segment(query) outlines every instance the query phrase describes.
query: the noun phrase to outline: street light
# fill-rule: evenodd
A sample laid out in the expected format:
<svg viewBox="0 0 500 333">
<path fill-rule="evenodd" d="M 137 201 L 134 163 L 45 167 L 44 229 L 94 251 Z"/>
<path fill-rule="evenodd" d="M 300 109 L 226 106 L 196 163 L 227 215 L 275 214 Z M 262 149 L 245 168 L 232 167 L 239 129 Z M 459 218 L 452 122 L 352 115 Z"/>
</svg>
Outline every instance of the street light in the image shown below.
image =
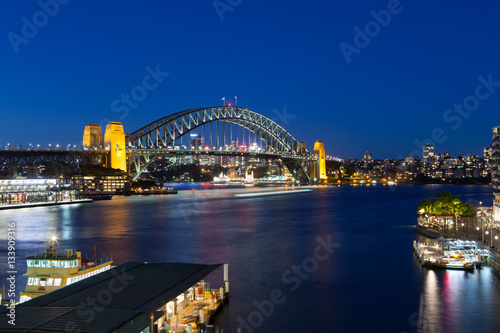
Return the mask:
<svg viewBox="0 0 500 333">
<path fill-rule="evenodd" d="M 493 224 L 491 227 L 491 248 L 494 248 L 493 239 Z M 498 236 L 495 237 L 498 238 Z"/>
</svg>

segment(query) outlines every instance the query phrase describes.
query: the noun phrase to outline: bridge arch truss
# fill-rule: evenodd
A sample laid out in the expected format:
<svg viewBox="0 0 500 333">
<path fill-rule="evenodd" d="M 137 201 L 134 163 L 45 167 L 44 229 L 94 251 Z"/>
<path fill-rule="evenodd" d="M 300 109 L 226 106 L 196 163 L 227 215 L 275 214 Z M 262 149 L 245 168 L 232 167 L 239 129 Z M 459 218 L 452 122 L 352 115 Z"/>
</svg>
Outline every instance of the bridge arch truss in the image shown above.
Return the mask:
<svg viewBox="0 0 500 333">
<path fill-rule="evenodd" d="M 299 141 L 284 128 L 270 118 L 249 109 L 229 106 L 213 107 L 192 109 L 176 113 L 157 120 L 132 133 L 126 137 L 126 144 L 129 172 L 132 179 L 136 179 L 157 157 L 168 154 L 167 150 L 180 141 L 182 146 L 182 139 L 188 134 L 201 129 L 203 138 L 209 136 L 211 145 L 218 149 L 227 143 L 227 139 L 233 140 L 233 126 L 236 131 L 234 138 L 239 141 L 242 136 L 245 142 L 245 135 L 249 136 L 247 143 L 251 141 L 250 136 L 262 143 L 267 153 L 290 162 L 287 166 L 305 168 L 304 161 L 311 160 L 311 154 Z M 212 124 L 216 125 L 215 137 L 213 134 Z M 302 173 L 307 174 L 303 169 Z"/>
</svg>

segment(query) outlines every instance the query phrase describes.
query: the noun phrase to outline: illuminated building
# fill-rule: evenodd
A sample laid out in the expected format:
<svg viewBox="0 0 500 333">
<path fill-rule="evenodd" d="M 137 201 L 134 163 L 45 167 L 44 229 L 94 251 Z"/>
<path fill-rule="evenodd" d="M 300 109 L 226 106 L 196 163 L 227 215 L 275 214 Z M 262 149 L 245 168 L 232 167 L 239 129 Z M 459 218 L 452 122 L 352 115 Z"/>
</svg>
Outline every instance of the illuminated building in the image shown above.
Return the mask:
<svg viewBox="0 0 500 333">
<path fill-rule="evenodd" d="M 319 166 L 318 173 L 318 178 L 321 179 L 327 179 L 326 172 L 325 149 L 322 141 L 316 141 L 314 145 L 314 153 L 318 158 L 318 168 Z"/>
<path fill-rule="evenodd" d="M 87 124 L 85 127 L 82 144 L 83 150 L 98 149 L 103 149 L 103 139 L 102 130 L 100 126 L 96 124 Z"/>
<path fill-rule="evenodd" d="M 105 149 L 109 151 L 108 157 L 106 165 L 108 167 L 125 171 L 127 171 L 127 163 L 125 145 L 125 136 L 124 132 L 123 127 L 120 122 L 111 122 L 107 124 L 105 133 L 104 144 Z"/>
<path fill-rule="evenodd" d="M 192 149 L 197 149 L 195 150 L 203 149 L 204 141 L 204 139 L 201 134 L 190 134 L 189 147 Z"/>
<path fill-rule="evenodd" d="M 110 193 L 129 193 L 131 190 L 131 185 L 130 181 L 126 176 L 122 175 L 99 175 L 95 176 L 83 176 L 82 188 L 83 194 L 88 193 L 97 193 L 101 192 Z"/>
<path fill-rule="evenodd" d="M 79 196 L 78 191 L 71 187 L 71 184 L 63 184 L 57 179 L 2 179 L 0 182 L 0 205 L 8 205 L 32 203 L 47 202 L 69 201 L 76 200 Z"/>
<path fill-rule="evenodd" d="M 366 151 L 363 157 L 363 161 L 365 162 L 369 162 L 373 161 L 372 154 L 370 152 Z"/>
<path fill-rule="evenodd" d="M 434 155 L 434 146 L 428 143 L 426 143 L 423 147 L 423 159 L 426 161 L 430 162 L 430 161 Z"/>
<path fill-rule="evenodd" d="M 491 159 L 491 179 L 493 190 L 494 197 L 493 208 L 493 217 L 494 221 L 500 221 L 500 126 L 493 128 L 492 148 Z"/>
</svg>

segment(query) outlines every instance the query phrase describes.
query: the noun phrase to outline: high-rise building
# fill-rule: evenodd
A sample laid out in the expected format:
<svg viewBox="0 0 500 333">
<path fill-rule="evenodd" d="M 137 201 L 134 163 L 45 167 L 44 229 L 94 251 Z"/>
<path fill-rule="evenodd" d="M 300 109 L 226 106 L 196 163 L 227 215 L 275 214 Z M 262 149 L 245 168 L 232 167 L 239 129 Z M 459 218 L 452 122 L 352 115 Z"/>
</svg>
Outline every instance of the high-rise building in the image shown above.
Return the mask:
<svg viewBox="0 0 500 333">
<path fill-rule="evenodd" d="M 371 162 L 373 160 L 372 155 L 370 152 L 366 151 L 363 157 L 363 161 L 366 162 Z"/>
<path fill-rule="evenodd" d="M 492 151 L 492 147 L 491 145 L 487 145 L 484 149 L 483 147 L 483 157 L 486 162 L 487 162 L 491 159 Z"/>
<path fill-rule="evenodd" d="M 203 149 L 204 141 L 204 139 L 202 135 L 200 134 L 190 134 L 189 143 L 189 149 L 194 149 L 198 150 L 199 149 Z"/>
<path fill-rule="evenodd" d="M 90 124 L 90 123 L 85 126 L 82 144 L 82 148 L 85 150 L 103 149 L 103 136 L 101 127 L 97 124 Z"/>
<path fill-rule="evenodd" d="M 430 161 L 434 155 L 434 146 L 428 143 L 426 143 L 423 147 L 423 159 L 427 161 Z"/>
<path fill-rule="evenodd" d="M 500 221 L 500 126 L 493 128 L 492 148 L 491 159 L 491 178 L 494 197 L 493 208 L 493 217 L 494 221 Z"/>
</svg>

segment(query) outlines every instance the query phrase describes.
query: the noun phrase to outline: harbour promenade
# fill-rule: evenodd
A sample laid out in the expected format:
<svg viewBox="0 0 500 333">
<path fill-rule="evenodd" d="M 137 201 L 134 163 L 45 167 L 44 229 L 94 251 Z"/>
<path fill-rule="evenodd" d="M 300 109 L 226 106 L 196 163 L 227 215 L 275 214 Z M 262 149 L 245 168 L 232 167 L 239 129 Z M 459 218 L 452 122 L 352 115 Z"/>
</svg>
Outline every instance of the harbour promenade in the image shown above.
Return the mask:
<svg viewBox="0 0 500 333">
<path fill-rule="evenodd" d="M 475 218 L 456 218 L 457 223 L 452 225 L 440 224 L 429 224 L 425 219 L 419 218 L 418 223 L 416 227 L 416 231 L 423 236 L 434 239 L 441 236 L 447 238 L 458 239 L 468 241 L 475 241 L 478 247 L 489 251 L 490 255 L 490 266 L 494 269 L 496 273 L 500 274 L 500 242 L 499 238 L 500 234 L 500 229 L 495 225 L 489 222 L 492 220 L 484 219 L 480 216 Z"/>
</svg>

